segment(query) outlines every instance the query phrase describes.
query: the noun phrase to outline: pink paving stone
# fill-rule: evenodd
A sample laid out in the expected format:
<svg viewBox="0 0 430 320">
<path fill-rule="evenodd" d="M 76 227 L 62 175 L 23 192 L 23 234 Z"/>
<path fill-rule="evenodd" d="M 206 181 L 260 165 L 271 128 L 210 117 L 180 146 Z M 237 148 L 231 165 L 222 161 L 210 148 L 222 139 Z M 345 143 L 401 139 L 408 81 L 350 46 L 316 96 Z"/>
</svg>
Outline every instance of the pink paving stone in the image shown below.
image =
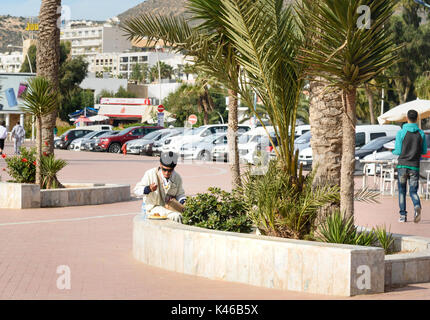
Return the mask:
<svg viewBox="0 0 430 320">
<path fill-rule="evenodd" d="M 210 280 L 167 271 L 146 265 L 135 260 L 132 255 L 132 221 L 135 213 L 140 211 L 140 200 L 134 199 L 128 202 L 94 206 L 61 208 L 14 210 L 0 209 L 0 299 L 149 299 L 153 300 L 200 299 L 257 299 L 345 299 L 338 297 L 316 295 L 262 288 L 227 282 Z M 128 155 L 56 150 L 56 156 L 68 161 L 69 165 L 60 172 L 59 179 L 64 182 L 92 182 L 130 184 L 132 189 L 146 170 L 159 164 L 157 158 Z M 392 232 L 430 237 L 430 201 L 422 200 L 423 208 L 421 224 L 408 223 L 399 225 L 397 197 L 383 196 L 380 204 L 355 203 L 356 224 L 370 227 L 385 224 Z M 187 194 L 191 195 L 205 191 L 212 185 L 231 191 L 231 180 L 228 164 L 179 164 L 177 170 L 182 176 Z M 412 285 L 377 295 L 352 297 L 348 299 L 430 299 L 430 283 Z M 59 265 L 69 265 L 71 272 L 71 290 L 59 290 L 56 286 L 57 275 L 56 270 Z M 1 169 L 6 165 L 0 158 L 0 171 L 3 181 L 9 179 Z M 6 143 L 6 154 L 12 154 L 12 144 Z M 361 179 L 356 178 L 356 185 L 361 187 Z M 413 209 L 408 199 L 408 211 Z"/>
</svg>

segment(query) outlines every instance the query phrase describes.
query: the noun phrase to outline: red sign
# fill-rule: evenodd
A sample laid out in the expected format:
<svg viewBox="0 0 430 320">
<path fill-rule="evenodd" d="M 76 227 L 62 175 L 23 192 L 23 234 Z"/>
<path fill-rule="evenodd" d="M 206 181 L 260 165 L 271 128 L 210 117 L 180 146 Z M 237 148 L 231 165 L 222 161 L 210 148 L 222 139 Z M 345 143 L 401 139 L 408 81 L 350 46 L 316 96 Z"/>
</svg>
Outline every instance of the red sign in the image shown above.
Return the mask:
<svg viewBox="0 0 430 320">
<path fill-rule="evenodd" d="M 197 123 L 197 116 L 193 114 L 189 116 L 188 121 L 191 125 L 195 125 L 193 124 Z"/>
<path fill-rule="evenodd" d="M 159 105 L 157 109 L 158 112 L 160 113 L 164 112 L 165 109 L 163 105 Z"/>
</svg>

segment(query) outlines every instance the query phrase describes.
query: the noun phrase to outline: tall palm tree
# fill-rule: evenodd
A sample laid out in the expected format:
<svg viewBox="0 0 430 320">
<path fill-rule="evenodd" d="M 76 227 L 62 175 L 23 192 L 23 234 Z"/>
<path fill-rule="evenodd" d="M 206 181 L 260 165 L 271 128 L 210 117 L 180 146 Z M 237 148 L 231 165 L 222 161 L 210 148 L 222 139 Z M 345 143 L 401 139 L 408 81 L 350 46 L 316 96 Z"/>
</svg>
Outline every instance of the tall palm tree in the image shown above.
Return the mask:
<svg viewBox="0 0 430 320">
<path fill-rule="evenodd" d="M 60 31 L 58 23 L 61 15 L 61 0 L 42 0 L 39 15 L 39 32 L 37 46 L 37 75 L 47 78 L 51 82 L 52 90 L 59 91 L 59 73 L 60 51 Z M 53 129 L 55 125 L 57 115 L 58 105 L 52 110 L 50 114 L 43 115 L 41 128 L 42 146 L 42 151 L 49 155 L 54 152 L 53 142 L 54 136 Z"/>
<path fill-rule="evenodd" d="M 23 97 L 24 99 L 24 105 L 22 110 L 31 114 L 36 118 L 36 125 L 37 129 L 36 138 L 36 148 L 37 152 L 36 169 L 36 184 L 38 184 L 42 187 L 41 167 L 42 163 L 42 155 L 47 155 L 47 153 L 43 151 L 43 146 L 42 142 L 43 140 L 42 131 L 43 119 L 57 108 L 59 96 L 58 91 L 54 90 L 51 81 L 50 81 L 43 77 L 38 76 L 29 80 L 28 87 Z"/>
<path fill-rule="evenodd" d="M 146 38 L 150 41 L 157 41 L 161 40 L 167 45 L 178 51 L 181 51 L 195 60 L 196 67 L 210 75 L 216 75 L 218 81 L 228 87 L 229 101 L 228 139 L 230 158 L 230 167 L 233 187 L 241 186 L 241 181 L 237 141 L 238 119 L 238 90 L 239 66 L 236 60 L 236 53 L 225 34 L 225 27 L 219 15 L 223 8 L 220 0 L 207 1 L 203 0 L 189 0 L 188 11 L 198 24 L 192 28 L 185 19 L 180 17 L 170 17 L 149 15 L 145 14 L 125 22 L 122 28 L 130 39 L 141 39 Z"/>
<path fill-rule="evenodd" d="M 390 0 L 358 0 L 354 1 L 346 0 L 303 0 L 303 7 L 298 11 L 304 25 L 318 35 L 314 40 L 312 48 L 303 48 L 303 60 L 311 65 L 311 72 L 324 78 L 334 87 L 342 90 L 343 111 L 342 130 L 341 194 L 341 211 L 347 218 L 354 215 L 354 181 L 353 177 L 355 158 L 356 95 L 358 87 L 372 79 L 394 63 L 396 59 L 392 42 L 384 27 L 393 12 L 395 4 Z M 359 8 L 364 5 L 369 6 L 372 18 L 370 28 L 361 28 L 358 22 L 360 17 Z"/>
</svg>

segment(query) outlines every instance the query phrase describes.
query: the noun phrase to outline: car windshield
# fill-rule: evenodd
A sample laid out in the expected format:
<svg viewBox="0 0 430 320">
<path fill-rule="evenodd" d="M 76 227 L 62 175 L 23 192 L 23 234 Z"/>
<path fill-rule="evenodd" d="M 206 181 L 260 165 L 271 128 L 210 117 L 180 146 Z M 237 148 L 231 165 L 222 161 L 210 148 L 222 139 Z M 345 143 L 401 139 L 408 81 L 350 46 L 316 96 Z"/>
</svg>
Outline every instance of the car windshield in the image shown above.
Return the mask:
<svg viewBox="0 0 430 320">
<path fill-rule="evenodd" d="M 117 134 L 122 135 L 123 135 L 129 132 L 135 128 L 136 127 L 129 127 L 131 128 L 127 128 L 122 130 Z"/>
<path fill-rule="evenodd" d="M 156 131 L 153 131 L 145 135 L 143 139 L 147 140 L 151 140 L 156 138 L 160 135 L 160 131 L 159 133 L 157 129 Z"/>
<path fill-rule="evenodd" d="M 220 137 L 217 135 L 210 135 L 206 137 L 201 141 L 208 143 L 212 143 L 217 137 Z"/>
<path fill-rule="evenodd" d="M 206 129 L 206 127 L 202 126 L 203 127 L 195 128 L 196 129 L 192 128 L 191 129 L 184 132 L 184 135 L 197 135 L 201 133 L 202 131 Z"/>
<path fill-rule="evenodd" d="M 82 138 L 85 139 L 89 139 L 96 135 L 97 135 L 98 131 L 92 131 L 94 132 L 90 132 L 83 136 Z"/>
<path fill-rule="evenodd" d="M 308 143 L 310 141 L 311 135 L 311 131 L 309 131 L 305 133 L 295 140 L 295 143 L 298 144 Z"/>
<path fill-rule="evenodd" d="M 110 132 L 106 132 L 99 136 L 99 138 L 108 136 L 115 135 L 119 134 L 119 131 L 108 131 Z"/>
<path fill-rule="evenodd" d="M 240 136 L 238 142 L 240 144 L 244 144 L 248 142 L 249 142 L 249 141 L 252 136 L 253 135 L 248 134 L 244 134 Z"/>
<path fill-rule="evenodd" d="M 380 137 L 382 138 L 378 138 L 371 141 L 367 144 L 360 148 L 363 149 L 369 149 L 371 150 L 375 149 L 375 150 L 380 148 L 383 145 L 395 139 L 395 137 Z"/>
</svg>

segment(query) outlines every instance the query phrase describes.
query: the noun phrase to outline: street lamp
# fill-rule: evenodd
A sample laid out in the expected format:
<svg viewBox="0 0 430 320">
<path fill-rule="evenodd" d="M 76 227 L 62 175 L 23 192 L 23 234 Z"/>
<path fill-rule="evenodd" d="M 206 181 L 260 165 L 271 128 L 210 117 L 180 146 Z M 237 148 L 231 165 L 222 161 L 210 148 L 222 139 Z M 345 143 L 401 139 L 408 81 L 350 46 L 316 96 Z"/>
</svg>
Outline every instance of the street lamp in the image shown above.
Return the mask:
<svg viewBox="0 0 430 320">
<path fill-rule="evenodd" d="M 161 73 L 160 62 L 158 49 L 159 51 L 160 47 L 161 46 L 156 45 L 155 48 L 157 55 L 158 72 L 159 80 L 159 102 L 160 106 L 162 104 L 161 93 Z"/>
</svg>

